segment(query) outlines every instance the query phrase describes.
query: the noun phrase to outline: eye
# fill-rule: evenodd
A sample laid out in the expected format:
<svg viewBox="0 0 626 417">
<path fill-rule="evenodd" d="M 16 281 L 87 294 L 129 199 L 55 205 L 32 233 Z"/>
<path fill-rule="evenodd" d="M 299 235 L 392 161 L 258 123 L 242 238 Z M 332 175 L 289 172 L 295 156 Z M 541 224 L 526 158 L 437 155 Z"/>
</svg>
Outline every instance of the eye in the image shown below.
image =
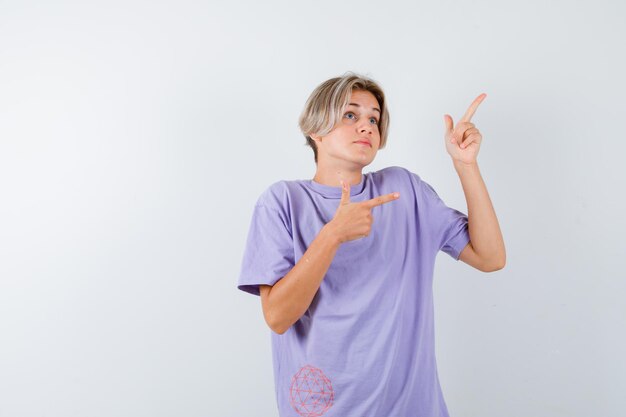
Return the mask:
<svg viewBox="0 0 626 417">
<path fill-rule="evenodd" d="M 354 113 L 352 112 L 346 112 L 344 115 L 344 117 L 347 117 L 352 120 L 356 120 L 356 117 Z M 371 117 L 370 120 L 371 123 L 373 120 L 373 124 L 377 125 L 378 124 L 378 120 L 374 117 Z M 347 116 L 349 116 L 349 115 L 353 116 L 352 118 Z"/>
</svg>

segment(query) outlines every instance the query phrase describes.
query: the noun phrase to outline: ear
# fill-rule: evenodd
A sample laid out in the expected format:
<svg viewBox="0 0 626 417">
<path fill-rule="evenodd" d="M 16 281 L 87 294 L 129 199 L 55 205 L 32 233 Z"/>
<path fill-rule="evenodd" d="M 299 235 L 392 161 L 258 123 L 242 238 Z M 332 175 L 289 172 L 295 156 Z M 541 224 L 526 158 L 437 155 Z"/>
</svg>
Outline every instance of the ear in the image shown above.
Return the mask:
<svg viewBox="0 0 626 417">
<path fill-rule="evenodd" d="M 315 134 L 311 134 L 310 137 L 317 143 L 321 142 L 322 141 L 321 137 Z"/>
</svg>

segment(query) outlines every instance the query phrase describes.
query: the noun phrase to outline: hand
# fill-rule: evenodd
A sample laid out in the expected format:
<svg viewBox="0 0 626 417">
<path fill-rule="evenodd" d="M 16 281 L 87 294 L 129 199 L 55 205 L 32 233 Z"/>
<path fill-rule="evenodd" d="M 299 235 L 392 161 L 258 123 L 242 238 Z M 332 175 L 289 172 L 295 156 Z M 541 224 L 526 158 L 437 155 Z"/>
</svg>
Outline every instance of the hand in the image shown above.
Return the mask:
<svg viewBox="0 0 626 417">
<path fill-rule="evenodd" d="M 399 193 L 391 193 L 361 202 L 350 203 L 350 186 L 342 180 L 342 194 L 339 206 L 332 220 L 327 224 L 341 243 L 365 237 L 369 235 L 373 221 L 373 217 L 370 212 L 372 208 L 395 200 L 399 198 Z"/>
<path fill-rule="evenodd" d="M 444 137 L 446 145 L 446 149 L 454 161 L 466 164 L 475 164 L 482 137 L 480 132 L 470 120 L 480 104 L 487 95 L 483 93 L 477 97 L 454 128 L 452 116 L 444 115 L 444 121 L 446 129 Z"/>
</svg>

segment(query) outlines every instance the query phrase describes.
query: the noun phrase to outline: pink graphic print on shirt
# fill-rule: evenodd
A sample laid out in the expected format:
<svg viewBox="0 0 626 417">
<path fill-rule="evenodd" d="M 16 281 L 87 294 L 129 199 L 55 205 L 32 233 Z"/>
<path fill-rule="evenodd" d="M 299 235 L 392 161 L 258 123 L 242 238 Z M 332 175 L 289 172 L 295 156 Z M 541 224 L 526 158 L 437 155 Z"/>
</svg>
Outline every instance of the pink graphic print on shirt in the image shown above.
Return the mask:
<svg viewBox="0 0 626 417">
<path fill-rule="evenodd" d="M 334 393 L 330 379 L 318 368 L 310 365 L 305 365 L 293 376 L 290 391 L 290 402 L 293 408 L 303 417 L 318 417 L 325 413 L 333 404 Z"/>
</svg>

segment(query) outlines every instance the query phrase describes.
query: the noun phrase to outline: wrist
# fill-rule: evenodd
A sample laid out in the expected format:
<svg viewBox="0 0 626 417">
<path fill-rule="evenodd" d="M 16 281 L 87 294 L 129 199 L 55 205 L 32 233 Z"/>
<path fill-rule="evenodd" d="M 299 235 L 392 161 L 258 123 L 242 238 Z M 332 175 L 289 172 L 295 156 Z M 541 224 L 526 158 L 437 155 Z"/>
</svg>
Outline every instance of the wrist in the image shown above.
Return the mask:
<svg viewBox="0 0 626 417">
<path fill-rule="evenodd" d="M 476 161 L 475 161 L 471 163 L 465 163 L 457 160 L 453 160 L 453 165 L 456 171 L 459 172 L 471 170 L 478 170 L 478 165 Z"/>
<path fill-rule="evenodd" d="M 319 234 L 323 239 L 328 241 L 332 244 L 336 246 L 340 246 L 341 240 L 335 230 L 331 221 L 323 226 Z"/>
</svg>

